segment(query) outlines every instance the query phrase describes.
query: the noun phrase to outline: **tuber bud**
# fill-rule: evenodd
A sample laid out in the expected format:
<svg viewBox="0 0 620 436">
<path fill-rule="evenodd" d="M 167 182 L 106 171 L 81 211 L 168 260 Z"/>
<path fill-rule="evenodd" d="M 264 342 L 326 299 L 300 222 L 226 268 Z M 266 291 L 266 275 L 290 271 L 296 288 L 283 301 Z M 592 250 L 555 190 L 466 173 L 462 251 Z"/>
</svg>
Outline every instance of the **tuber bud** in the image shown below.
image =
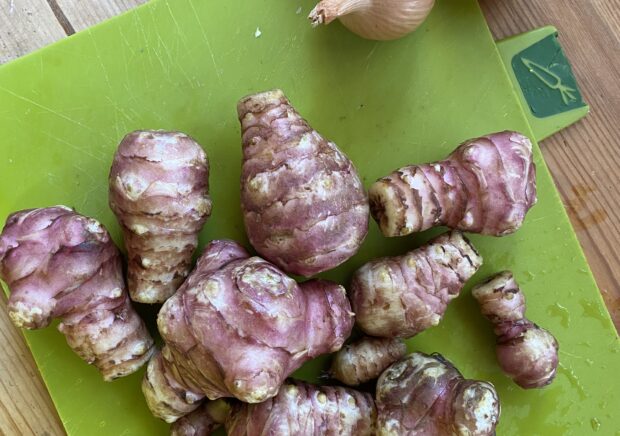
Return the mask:
<svg viewBox="0 0 620 436">
<path fill-rule="evenodd" d="M 369 190 L 371 213 L 385 236 L 400 236 L 442 225 L 469 232 L 498 236 L 513 233 L 521 226 L 527 212 L 536 202 L 535 168 L 532 155 L 532 144 L 528 138 L 518 133 L 507 131 L 470 140 L 462 144 L 445 160 L 423 165 L 408 166 L 400 169 L 374 183 Z"/>
<path fill-rule="evenodd" d="M 559 345 L 552 334 L 525 318 L 525 297 L 515 280 L 512 273 L 507 270 L 492 277 L 472 290 L 472 294 L 480 304 L 483 315 L 493 323 L 497 340 L 496 352 L 499 363 L 504 372 L 510 376 L 518 385 L 525 389 L 543 387 L 552 382 L 556 374 L 558 363 L 558 353 Z"/>
<path fill-rule="evenodd" d="M 377 434 L 381 436 L 402 435 L 442 435 L 479 436 L 494 435 L 500 414 L 500 404 L 494 386 L 488 382 L 465 379 L 453 365 L 438 354 L 428 355 L 421 353 L 413 353 L 389 367 L 379 378 L 376 391 L 377 423 Z"/>
<path fill-rule="evenodd" d="M 20 211 L 9 216 L 0 238 L 0 278 L 6 282 L 11 292 L 8 304 L 9 316 L 17 327 L 36 329 L 48 326 L 53 318 L 61 318 L 58 328 L 65 336 L 69 345 L 82 359 L 98 368 L 106 382 L 133 373 L 147 361 L 153 352 L 153 342 L 143 322 L 131 305 L 124 281 L 120 254 L 105 228 L 96 220 L 78 214 L 64 205 L 46 208 Z"/>
<path fill-rule="evenodd" d="M 241 196 L 245 225 L 250 242 L 259 254 L 289 273 L 309 276 L 332 269 L 347 260 L 357 252 L 368 231 L 368 200 L 361 181 L 351 161 L 331 142 L 325 139 L 298 114 L 280 89 L 245 97 L 238 103 L 238 113 L 242 128 L 243 160 L 241 183 Z"/>
<path fill-rule="evenodd" d="M 318 386 L 296 381 L 288 381 L 280 390 L 277 396 L 260 404 L 238 404 L 234 406 L 230 416 L 226 423 L 226 429 L 229 436 L 295 435 L 312 436 L 373 436 L 376 412 L 373 400 L 370 394 L 343 387 Z"/>
<path fill-rule="evenodd" d="M 381 258 L 369 262 L 356 271 L 353 277 L 350 296 L 353 309 L 356 315 L 357 324 L 366 334 L 381 337 L 411 337 L 430 327 L 435 326 L 440 322 L 449 302 L 457 297 L 464 284 L 478 269 L 482 263 L 482 259 L 468 240 L 458 230 L 440 235 L 425 245 L 402 256 Z"/>
<path fill-rule="evenodd" d="M 405 356 L 407 349 L 406 345 L 401 339 L 395 339 L 364 337 L 363 338 L 345 346 L 339 351 L 334 356 L 330 370 L 330 375 L 337 380 L 350 386 L 355 386 L 367 382 L 376 378 L 391 364 Z"/>
<path fill-rule="evenodd" d="M 276 395 L 280 386 L 288 376 L 305 362 L 319 355 L 336 351 L 341 348 L 352 329 L 353 315 L 343 287 L 330 282 L 314 280 L 299 285 L 271 264 L 258 257 L 250 257 L 241 246 L 231 241 L 214 241 L 208 246 L 187 280 L 163 306 L 158 315 L 158 327 L 165 344 L 163 351 L 150 361 L 143 384 L 144 394 L 154 415 L 171 422 L 195 409 L 205 395 L 212 400 L 223 397 L 234 397 L 249 403 L 261 402 Z"/>
<path fill-rule="evenodd" d="M 214 401 L 204 401 L 201 406 L 189 414 L 184 416 L 171 425 L 171 436 L 208 436 L 225 422 L 230 412 L 230 405 L 225 401 L 221 399 Z"/>
<path fill-rule="evenodd" d="M 184 133 L 157 131 L 137 131 L 127 135 L 121 142 L 115 155 L 109 178 L 109 202 L 121 225 L 128 254 L 128 286 L 132 300 L 144 303 L 161 303 L 175 292 L 190 271 L 192 257 L 198 242 L 198 234 L 211 212 L 211 201 L 208 194 L 209 164 L 205 153 L 198 143 Z"/>
</svg>

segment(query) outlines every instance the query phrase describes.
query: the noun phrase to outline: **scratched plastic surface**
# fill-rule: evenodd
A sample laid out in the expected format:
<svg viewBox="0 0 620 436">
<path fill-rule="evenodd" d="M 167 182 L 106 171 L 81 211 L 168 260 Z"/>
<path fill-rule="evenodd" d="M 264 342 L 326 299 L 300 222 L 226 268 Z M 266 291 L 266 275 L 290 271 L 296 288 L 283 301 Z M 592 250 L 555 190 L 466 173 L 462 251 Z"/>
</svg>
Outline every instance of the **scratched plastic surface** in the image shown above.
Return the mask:
<svg viewBox="0 0 620 436">
<path fill-rule="evenodd" d="M 443 158 L 459 141 L 492 131 L 513 129 L 530 132 L 475 0 L 440 0 L 426 23 L 413 35 L 399 41 L 380 43 L 359 39 L 336 24 L 313 31 L 305 18 L 313 1 L 245 0 L 212 1 L 156 0 L 132 12 L 0 68 L 0 221 L 13 210 L 64 203 L 101 220 L 119 241 L 119 229 L 107 205 L 107 174 L 115 146 L 126 132 L 141 128 L 179 129 L 193 135 L 208 151 L 212 164 L 211 184 L 215 212 L 201 235 L 201 244 L 215 238 L 234 238 L 245 242 L 239 210 L 240 138 L 235 106 L 238 98 L 250 92 L 281 86 L 295 105 L 319 131 L 339 144 L 358 166 L 366 184 L 404 164 Z M 501 269 L 513 269 L 528 298 L 528 315 L 559 337 L 561 366 L 554 384 L 543 390 L 522 391 L 501 373 L 494 359 L 494 335 L 467 290 L 448 309 L 444 322 L 408 342 L 411 349 L 443 353 L 469 377 L 491 380 L 497 386 L 503 406 L 499 435 L 555 435 L 614 434 L 620 427 L 620 377 L 620 348 L 616 334 L 537 146 L 539 199 L 521 231 L 504 238 L 472 237 L 486 262 L 472 284 Z M 142 373 L 108 384 L 69 351 L 62 336 L 53 328 L 26 334 L 31 348 L 69 435 L 166 435 L 169 428 L 149 415 L 139 388 Z M 403 253 L 431 237 L 428 232 L 417 237 L 385 240 L 372 222 L 370 233 L 359 255 L 327 276 L 346 283 L 352 271 L 374 256 Z M 318 375 L 326 359 L 308 364 L 297 376 L 312 380 Z"/>
</svg>

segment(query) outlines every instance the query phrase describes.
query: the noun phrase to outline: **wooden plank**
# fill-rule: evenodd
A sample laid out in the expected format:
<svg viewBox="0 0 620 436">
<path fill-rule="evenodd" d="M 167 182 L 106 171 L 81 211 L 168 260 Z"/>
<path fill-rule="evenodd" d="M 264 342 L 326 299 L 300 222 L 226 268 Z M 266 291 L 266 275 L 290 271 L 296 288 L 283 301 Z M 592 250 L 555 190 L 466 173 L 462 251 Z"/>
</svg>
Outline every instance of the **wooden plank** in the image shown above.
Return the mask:
<svg viewBox="0 0 620 436">
<path fill-rule="evenodd" d="M 146 2 L 148 0 L 116 0 L 112 1 L 90 0 L 53 0 L 56 1 L 74 27 L 77 32 L 107 19 Z"/>
<path fill-rule="evenodd" d="M 66 35 L 50 8 L 46 0 L 0 0 L 0 64 L 7 62 L 62 38 Z"/>
<path fill-rule="evenodd" d="M 620 56 L 620 0 L 596 0 L 585 2 L 578 0 L 549 0 L 542 2 L 523 0 L 500 2 L 493 0 L 480 0 L 481 5 L 494 35 L 499 39 L 551 23 L 558 28 L 561 43 L 572 65 L 585 99 L 591 105 L 591 114 L 580 122 L 550 137 L 541 144 L 546 161 L 550 169 L 587 258 L 617 329 L 620 329 L 620 207 L 620 170 Z"/>
<path fill-rule="evenodd" d="M 0 354 L 0 434 L 9 435 L 63 435 L 64 431 L 45 386 L 40 377 L 39 372 L 19 330 L 14 327 L 9 318 L 4 293 L 0 291 L 0 341 L 4 350 Z"/>
</svg>

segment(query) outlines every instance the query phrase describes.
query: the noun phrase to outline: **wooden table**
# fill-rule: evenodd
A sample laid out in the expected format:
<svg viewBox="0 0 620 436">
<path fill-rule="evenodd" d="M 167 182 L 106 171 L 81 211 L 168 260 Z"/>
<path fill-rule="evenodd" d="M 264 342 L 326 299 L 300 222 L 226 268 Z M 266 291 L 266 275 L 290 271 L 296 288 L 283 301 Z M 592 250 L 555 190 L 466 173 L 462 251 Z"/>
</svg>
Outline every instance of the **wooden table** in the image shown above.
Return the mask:
<svg viewBox="0 0 620 436">
<path fill-rule="evenodd" d="M 591 114 L 583 121 L 566 129 L 543 142 L 542 148 L 567 210 L 616 326 L 620 329 L 620 192 L 620 26 L 620 0 L 548 0 L 535 2 L 530 0 L 479 0 L 495 37 L 499 39 L 548 24 L 554 24 L 559 30 L 562 45 L 572 63 L 585 99 L 592 107 Z M 6 62 L 140 4 L 146 0 L 0 0 L 0 63 Z M 0 435 L 55 435 L 64 433 L 55 410 L 28 349 L 20 333 L 11 324 L 6 312 L 6 301 L 0 301 L 0 339 L 4 345 L 4 352 L 0 354 Z"/>
</svg>

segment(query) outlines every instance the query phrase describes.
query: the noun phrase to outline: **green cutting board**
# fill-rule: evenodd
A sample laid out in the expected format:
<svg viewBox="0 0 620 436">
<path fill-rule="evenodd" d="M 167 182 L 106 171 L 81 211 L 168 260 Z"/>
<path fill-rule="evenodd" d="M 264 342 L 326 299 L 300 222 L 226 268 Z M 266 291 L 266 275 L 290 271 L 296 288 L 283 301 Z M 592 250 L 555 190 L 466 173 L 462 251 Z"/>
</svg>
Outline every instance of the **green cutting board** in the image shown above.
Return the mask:
<svg viewBox="0 0 620 436">
<path fill-rule="evenodd" d="M 428 20 L 415 34 L 391 43 L 361 40 L 338 24 L 312 30 L 305 17 L 313 5 L 311 0 L 263 0 L 245 1 L 155 0 L 142 7 L 0 68 L 0 222 L 16 209 L 65 204 L 104 222 L 120 245 L 119 227 L 107 205 L 107 177 L 114 149 L 125 133 L 135 129 L 177 129 L 191 134 L 207 149 L 212 165 L 211 183 L 214 213 L 201 235 L 201 245 L 214 238 L 233 238 L 246 243 L 239 207 L 240 141 L 235 102 L 245 94 L 280 86 L 314 127 L 339 145 L 357 165 L 366 185 L 399 166 L 442 158 L 464 139 L 503 129 L 531 132 L 479 8 L 474 0 L 439 0 Z M 494 358 L 494 336 L 467 289 L 452 303 L 442 323 L 409 341 L 410 349 L 443 353 L 468 377 L 490 380 L 497 386 L 503 407 L 498 435 L 618 434 L 620 427 L 619 341 L 540 152 L 535 145 L 539 199 L 520 231 L 506 238 L 472 237 L 486 262 L 472 283 L 502 269 L 513 269 L 528 298 L 528 316 L 557 335 L 560 345 L 560 365 L 556 381 L 546 389 L 523 391 L 502 374 Z M 150 416 L 139 388 L 142 373 L 106 384 L 95 371 L 72 354 L 60 333 L 52 328 L 25 334 L 67 432 L 72 435 L 167 435 L 168 426 Z M 326 276 L 347 284 L 352 271 L 376 256 L 400 254 L 419 245 L 440 230 L 409 237 L 385 240 L 374 223 L 359 255 Z M 325 360 L 307 365 L 296 375 L 313 381 L 324 367 Z M 142 310 L 152 319 L 156 310 Z"/>
</svg>

